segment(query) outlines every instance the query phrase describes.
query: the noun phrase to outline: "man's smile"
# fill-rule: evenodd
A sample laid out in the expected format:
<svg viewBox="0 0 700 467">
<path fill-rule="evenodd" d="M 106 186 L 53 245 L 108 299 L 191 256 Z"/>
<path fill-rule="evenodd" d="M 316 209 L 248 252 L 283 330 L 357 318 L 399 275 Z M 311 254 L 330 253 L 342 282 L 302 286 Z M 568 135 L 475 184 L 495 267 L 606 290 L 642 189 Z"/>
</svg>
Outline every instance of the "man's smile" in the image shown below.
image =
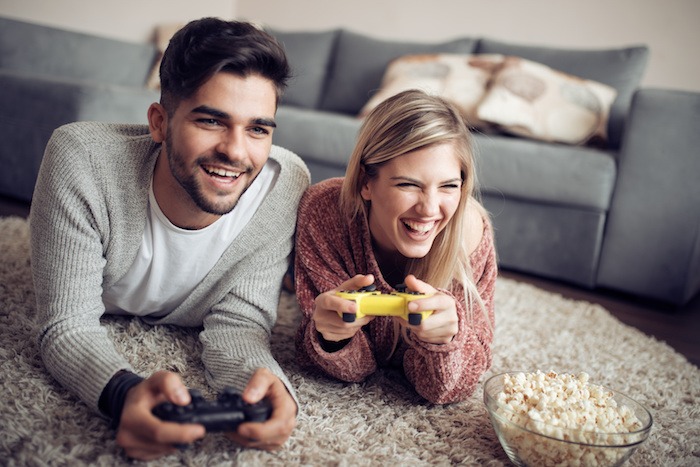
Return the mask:
<svg viewBox="0 0 700 467">
<path fill-rule="evenodd" d="M 201 166 L 204 171 L 210 175 L 218 177 L 225 178 L 237 179 L 245 171 L 227 169 L 203 164 Z"/>
</svg>

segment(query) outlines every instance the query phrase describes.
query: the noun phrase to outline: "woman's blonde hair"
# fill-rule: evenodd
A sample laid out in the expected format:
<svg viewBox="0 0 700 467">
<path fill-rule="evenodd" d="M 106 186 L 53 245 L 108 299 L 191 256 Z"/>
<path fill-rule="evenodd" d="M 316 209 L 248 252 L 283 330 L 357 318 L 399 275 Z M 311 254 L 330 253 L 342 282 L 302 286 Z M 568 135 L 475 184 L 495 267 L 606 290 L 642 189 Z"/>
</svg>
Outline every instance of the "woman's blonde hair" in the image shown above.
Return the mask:
<svg viewBox="0 0 700 467">
<path fill-rule="evenodd" d="M 355 148 L 350 158 L 341 192 L 340 209 L 350 221 L 361 214 L 368 218 L 370 206 L 361 196 L 361 190 L 366 181 L 377 176 L 377 169 L 388 161 L 413 151 L 435 145 L 451 144 L 459 161 L 462 181 L 460 200 L 452 220 L 437 236 L 428 254 L 422 258 L 409 259 L 406 274 L 410 273 L 437 288 L 449 288 L 454 280 L 463 284 L 468 305 L 474 297 L 481 303 L 473 283 L 469 258 L 468 243 L 464 238 L 468 203 L 475 195 L 477 186 L 470 132 L 466 123 L 458 110 L 444 99 L 416 90 L 408 90 L 385 100 L 369 113 L 360 130 Z"/>
</svg>

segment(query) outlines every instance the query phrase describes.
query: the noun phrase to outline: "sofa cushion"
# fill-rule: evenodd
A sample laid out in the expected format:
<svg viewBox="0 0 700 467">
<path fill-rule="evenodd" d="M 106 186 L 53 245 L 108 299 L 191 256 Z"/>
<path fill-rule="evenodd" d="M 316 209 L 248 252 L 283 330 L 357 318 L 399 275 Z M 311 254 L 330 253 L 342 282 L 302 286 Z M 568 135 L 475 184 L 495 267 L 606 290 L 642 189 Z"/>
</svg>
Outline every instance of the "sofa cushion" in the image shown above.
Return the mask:
<svg viewBox="0 0 700 467">
<path fill-rule="evenodd" d="M 443 54 L 423 54 L 402 56 L 392 61 L 387 68 L 382 80 L 381 87 L 361 109 L 359 116 L 364 117 L 383 100 L 408 89 L 420 89 L 430 94 L 438 95 L 455 104 L 472 127 L 483 128 L 490 125 L 478 118 L 476 111 L 478 106 L 486 94 L 487 88 L 494 70 L 502 63 L 505 57 L 501 55 Z"/>
<path fill-rule="evenodd" d="M 609 146 L 613 148 L 619 147 L 625 120 L 634 90 L 638 87 L 646 67 L 649 53 L 648 46 L 639 46 L 602 50 L 581 50 L 519 45 L 484 38 L 479 41 L 477 53 L 512 55 L 531 60 L 575 76 L 600 82 L 611 86 L 617 90 L 617 97 L 611 108 L 608 127 Z"/>
<path fill-rule="evenodd" d="M 496 136 L 476 134 L 474 138 L 474 146 L 479 184 L 482 192 L 491 195 L 552 205 L 575 207 L 598 212 L 606 212 L 609 207 L 615 183 L 617 170 L 614 152 L 578 146 L 569 146 L 505 136 Z"/>
<path fill-rule="evenodd" d="M 282 99 L 282 103 L 297 106 L 309 108 L 315 108 L 319 106 L 327 75 L 331 56 L 338 34 L 338 30 L 318 32 L 284 32 L 269 28 L 267 30 L 281 42 L 286 52 L 292 68 L 292 76 L 287 89 Z"/>
<path fill-rule="evenodd" d="M 305 160 L 313 160 L 340 167 L 344 169 L 354 147 L 356 138 L 362 121 L 352 116 L 302 108 L 287 105 L 279 106 L 275 119 L 278 127 L 273 131 L 273 144 L 292 150 Z"/>
<path fill-rule="evenodd" d="M 0 17 L 0 68 L 38 75 L 129 86 L 144 87 L 156 55 L 156 47 L 152 44 L 137 44 L 44 26 Z"/>
<path fill-rule="evenodd" d="M 380 88 L 383 75 L 389 63 L 394 59 L 403 55 L 416 54 L 449 53 L 469 54 L 475 51 L 477 40 L 469 38 L 462 38 L 447 42 L 437 43 L 424 43 L 382 40 L 341 29 L 333 58 L 326 90 L 320 107 L 325 110 L 357 115 L 372 94 Z"/>
<path fill-rule="evenodd" d="M 492 83 L 476 110 L 479 120 L 496 124 L 503 131 L 517 135 L 546 141 L 580 145 L 585 144 L 603 146 L 607 139 L 607 126 L 610 107 L 616 95 L 616 89 L 598 82 L 583 79 L 563 73 L 541 64 L 517 57 L 506 58 L 494 74 Z"/>
</svg>

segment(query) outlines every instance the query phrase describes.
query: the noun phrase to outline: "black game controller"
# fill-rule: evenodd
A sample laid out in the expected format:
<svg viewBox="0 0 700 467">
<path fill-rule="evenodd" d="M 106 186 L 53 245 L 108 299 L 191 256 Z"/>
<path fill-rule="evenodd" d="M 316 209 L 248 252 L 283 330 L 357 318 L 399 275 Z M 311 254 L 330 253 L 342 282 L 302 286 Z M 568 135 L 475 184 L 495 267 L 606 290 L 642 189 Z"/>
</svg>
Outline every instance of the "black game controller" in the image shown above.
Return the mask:
<svg viewBox="0 0 700 467">
<path fill-rule="evenodd" d="M 249 404 L 244 402 L 239 394 L 232 388 L 226 387 L 216 401 L 207 401 L 197 389 L 190 389 L 191 403 L 185 406 L 181 406 L 167 402 L 158 405 L 152 410 L 153 414 L 164 421 L 180 423 L 193 423 L 203 425 L 207 432 L 230 432 L 235 431 L 239 424 L 245 422 L 263 422 L 269 419 L 272 411 L 272 405 L 265 399 L 255 404 Z"/>
</svg>

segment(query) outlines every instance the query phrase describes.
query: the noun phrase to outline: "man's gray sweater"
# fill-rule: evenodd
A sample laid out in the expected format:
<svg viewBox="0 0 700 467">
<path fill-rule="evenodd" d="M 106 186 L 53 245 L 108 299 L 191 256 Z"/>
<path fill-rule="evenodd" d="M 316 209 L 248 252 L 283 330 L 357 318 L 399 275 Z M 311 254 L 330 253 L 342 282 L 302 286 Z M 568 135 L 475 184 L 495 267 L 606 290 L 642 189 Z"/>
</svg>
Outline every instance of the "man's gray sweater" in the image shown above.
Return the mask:
<svg viewBox="0 0 700 467">
<path fill-rule="evenodd" d="M 67 125 L 56 130 L 47 146 L 34 194 L 30 216 L 31 236 L 31 259 L 40 325 L 38 339 L 45 366 L 60 383 L 73 391 L 93 409 L 98 410 L 98 401 L 103 389 L 119 369 L 133 370 L 129 362 L 116 350 L 100 320 L 105 311 L 101 296 L 103 289 L 114 284 L 128 271 L 139 249 L 147 215 L 148 192 L 160 146 L 152 141 L 146 126 L 81 122 Z M 287 150 L 273 146 L 269 157 L 280 164 L 280 172 L 274 186 L 248 224 L 208 274 L 179 307 L 166 316 L 157 319 L 144 317 L 149 324 L 167 324 L 201 328 L 202 356 L 208 382 L 216 392 L 229 385 L 242 392 L 256 368 L 265 367 L 281 378 L 293 396 L 294 390 L 271 353 L 269 338 L 275 322 L 282 278 L 292 249 L 298 201 L 309 184 L 309 173 L 301 159 Z"/>
</svg>

